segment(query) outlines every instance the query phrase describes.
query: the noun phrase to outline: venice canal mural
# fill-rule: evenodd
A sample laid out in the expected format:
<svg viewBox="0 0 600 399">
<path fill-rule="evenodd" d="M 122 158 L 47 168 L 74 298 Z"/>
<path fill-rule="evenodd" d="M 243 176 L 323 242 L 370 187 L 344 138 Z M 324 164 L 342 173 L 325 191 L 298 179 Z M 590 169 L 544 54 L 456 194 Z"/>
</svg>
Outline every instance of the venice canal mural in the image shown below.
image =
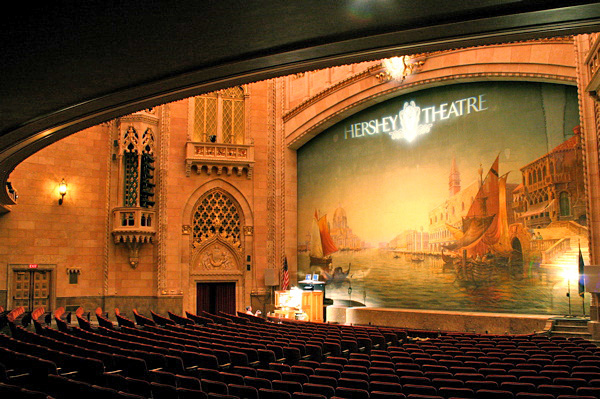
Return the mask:
<svg viewBox="0 0 600 399">
<path fill-rule="evenodd" d="M 326 296 L 336 303 L 378 307 L 543 314 L 569 314 L 569 292 L 573 314 L 581 314 L 581 299 L 578 294 L 577 271 L 579 247 L 588 265 L 586 216 L 576 87 L 544 83 L 486 82 L 444 86 L 406 94 L 357 113 L 323 132 L 298 150 L 298 276 L 317 272 L 326 283 Z"/>
</svg>

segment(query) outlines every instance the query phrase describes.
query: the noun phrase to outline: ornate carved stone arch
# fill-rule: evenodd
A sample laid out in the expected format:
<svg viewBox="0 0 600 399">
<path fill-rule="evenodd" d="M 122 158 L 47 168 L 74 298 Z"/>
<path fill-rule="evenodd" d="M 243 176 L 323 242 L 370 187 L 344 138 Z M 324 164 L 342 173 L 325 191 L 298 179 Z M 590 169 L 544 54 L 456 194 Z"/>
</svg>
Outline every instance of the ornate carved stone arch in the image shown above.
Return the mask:
<svg viewBox="0 0 600 399">
<path fill-rule="evenodd" d="M 244 195 L 235 187 L 226 181 L 215 179 L 199 187 L 189 198 L 183 212 L 182 247 L 182 263 L 187 264 L 189 277 L 188 294 L 184 300 L 184 309 L 196 311 L 196 287 L 198 283 L 213 282 L 236 282 L 236 298 L 238 311 L 242 309 L 249 299 L 251 273 L 246 271 L 244 259 L 248 256 L 252 256 L 253 243 L 252 236 L 247 234 L 248 229 L 252 227 L 253 217 L 249 204 Z M 228 207 L 234 206 L 239 218 L 239 229 L 236 234 L 231 234 L 231 224 L 228 220 L 227 228 L 223 227 L 223 222 L 216 220 L 220 217 L 233 217 L 233 213 L 214 213 L 205 217 L 211 217 L 211 222 L 207 224 L 212 230 L 200 235 L 194 232 L 194 216 L 200 206 L 202 211 L 206 211 L 207 198 L 229 200 Z"/>
</svg>

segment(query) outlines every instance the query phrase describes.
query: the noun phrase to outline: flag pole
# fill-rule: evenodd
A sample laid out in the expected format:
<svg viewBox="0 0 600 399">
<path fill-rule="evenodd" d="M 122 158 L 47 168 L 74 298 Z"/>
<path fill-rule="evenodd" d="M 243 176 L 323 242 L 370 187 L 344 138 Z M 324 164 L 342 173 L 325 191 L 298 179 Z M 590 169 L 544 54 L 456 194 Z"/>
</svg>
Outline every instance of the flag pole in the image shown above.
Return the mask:
<svg viewBox="0 0 600 399">
<path fill-rule="evenodd" d="M 570 282 L 570 278 L 567 278 L 568 284 L 568 290 L 567 297 L 569 298 L 568 301 L 568 315 L 571 316 L 571 295 Z"/>
<path fill-rule="evenodd" d="M 579 295 L 582 299 L 582 305 L 583 317 L 585 317 L 585 283 L 584 279 L 585 269 L 584 261 L 582 251 L 581 252 L 580 239 L 578 242 L 578 250 L 579 248 L 578 255 L 578 291 Z"/>
</svg>

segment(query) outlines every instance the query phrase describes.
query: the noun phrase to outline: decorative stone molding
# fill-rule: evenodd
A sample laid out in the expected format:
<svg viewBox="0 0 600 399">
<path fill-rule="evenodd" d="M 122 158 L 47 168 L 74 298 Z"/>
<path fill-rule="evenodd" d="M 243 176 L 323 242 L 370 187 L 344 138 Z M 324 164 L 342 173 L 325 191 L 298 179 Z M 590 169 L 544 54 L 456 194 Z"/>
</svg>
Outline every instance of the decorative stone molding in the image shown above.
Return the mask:
<svg viewBox="0 0 600 399">
<path fill-rule="evenodd" d="M 104 210 L 105 224 L 103 252 L 102 285 L 103 291 L 102 290 L 103 296 L 107 296 L 109 292 L 109 276 L 110 252 L 112 248 L 111 209 L 111 188 L 113 179 L 112 176 L 119 171 L 119 167 L 112 161 L 113 157 L 106 157 L 108 177 L 106 180 L 105 191 L 105 208 Z M 119 134 L 116 120 L 112 120 L 106 123 L 109 139 L 107 143 L 109 153 L 113 152 L 113 147 L 118 147 L 118 140 Z"/>
<path fill-rule="evenodd" d="M 307 137 L 313 138 L 316 133 L 342 119 L 343 115 L 347 115 L 348 111 L 356 108 L 365 103 L 369 103 L 380 97 L 385 97 L 394 92 L 402 90 L 405 91 L 416 90 L 421 86 L 425 88 L 439 85 L 446 81 L 452 81 L 456 83 L 460 81 L 470 82 L 494 78 L 500 80 L 521 80 L 563 82 L 575 85 L 576 81 L 576 76 L 557 75 L 545 73 L 496 72 L 476 72 L 474 73 L 465 73 L 438 77 L 429 79 L 425 79 L 405 84 L 401 86 L 391 86 L 384 90 L 377 92 L 375 95 L 363 98 L 346 106 L 338 108 L 334 113 L 330 114 L 304 129 L 301 134 L 286 140 L 286 145 L 290 148 L 297 148 L 303 143 L 307 141 Z"/>
<path fill-rule="evenodd" d="M 73 274 L 81 274 L 81 270 L 78 268 L 67 268 L 66 270 L 66 274 L 68 275 Z"/>
<path fill-rule="evenodd" d="M 254 232 L 254 227 L 252 226 L 244 226 L 243 228 L 244 236 L 253 236 Z"/>
<path fill-rule="evenodd" d="M 230 176 L 234 173 L 238 176 L 242 176 L 245 171 L 248 179 L 252 178 L 254 163 L 254 147 L 251 145 L 247 145 L 216 143 L 202 143 L 188 142 L 186 145 L 186 176 L 190 176 L 192 170 L 195 170 L 198 175 L 204 171 L 208 176 L 214 173 L 219 176 L 223 174 Z"/>
<path fill-rule="evenodd" d="M 162 292 L 166 289 L 167 248 L 167 232 L 168 228 L 167 213 L 167 188 L 169 161 L 170 139 L 170 105 L 160 106 L 161 115 L 159 127 L 159 146 L 157 151 L 160 155 L 158 169 L 158 197 L 156 198 L 158 205 L 158 223 L 156 236 L 158 241 L 157 256 L 157 291 Z"/>
<path fill-rule="evenodd" d="M 277 176 L 276 172 L 277 168 L 277 137 L 276 122 L 277 118 L 276 109 L 276 102 L 277 96 L 275 79 L 268 82 L 267 130 L 267 216 L 266 220 L 267 228 L 267 262 L 269 267 L 274 267 L 276 260 L 276 251 L 275 244 L 278 230 L 277 221 Z"/>
<path fill-rule="evenodd" d="M 283 115 L 282 120 L 286 122 L 301 112 L 309 108 L 316 103 L 326 97 L 365 78 L 371 75 L 373 69 L 380 69 L 380 63 L 375 65 L 349 77 L 323 90 L 304 101 Z"/>
</svg>

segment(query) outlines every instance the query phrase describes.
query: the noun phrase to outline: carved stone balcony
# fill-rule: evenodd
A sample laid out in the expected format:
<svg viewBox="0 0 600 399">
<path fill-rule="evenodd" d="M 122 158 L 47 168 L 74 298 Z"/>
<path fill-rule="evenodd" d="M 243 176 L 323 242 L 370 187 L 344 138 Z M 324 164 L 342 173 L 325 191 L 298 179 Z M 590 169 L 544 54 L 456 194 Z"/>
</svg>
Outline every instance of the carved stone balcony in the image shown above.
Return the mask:
<svg viewBox="0 0 600 399">
<path fill-rule="evenodd" d="M 156 222 L 155 211 L 146 208 L 136 207 L 121 207 L 113 209 L 113 219 L 112 232 L 115 244 L 126 244 L 129 250 L 130 265 L 135 268 L 139 261 L 139 249 L 142 244 L 147 243 L 152 243 L 156 233 Z"/>
<path fill-rule="evenodd" d="M 17 201 L 18 195 L 17 191 L 15 190 L 10 182 L 6 183 L 5 191 L 0 190 L 0 214 L 10 212 L 12 205 L 16 205 Z"/>
<path fill-rule="evenodd" d="M 216 143 L 208 143 L 188 142 L 186 145 L 186 176 L 190 176 L 192 170 L 199 174 L 205 173 L 208 175 L 214 174 L 219 175 L 224 174 L 228 176 L 235 174 L 241 177 L 245 172 L 248 179 L 252 178 L 254 163 L 254 147 L 251 145 L 247 145 Z"/>
<path fill-rule="evenodd" d="M 588 85 L 586 89 L 597 101 L 600 100 L 600 36 L 597 33 L 590 35 L 591 47 L 585 61 L 586 67 L 587 65 L 590 80 Z"/>
</svg>

